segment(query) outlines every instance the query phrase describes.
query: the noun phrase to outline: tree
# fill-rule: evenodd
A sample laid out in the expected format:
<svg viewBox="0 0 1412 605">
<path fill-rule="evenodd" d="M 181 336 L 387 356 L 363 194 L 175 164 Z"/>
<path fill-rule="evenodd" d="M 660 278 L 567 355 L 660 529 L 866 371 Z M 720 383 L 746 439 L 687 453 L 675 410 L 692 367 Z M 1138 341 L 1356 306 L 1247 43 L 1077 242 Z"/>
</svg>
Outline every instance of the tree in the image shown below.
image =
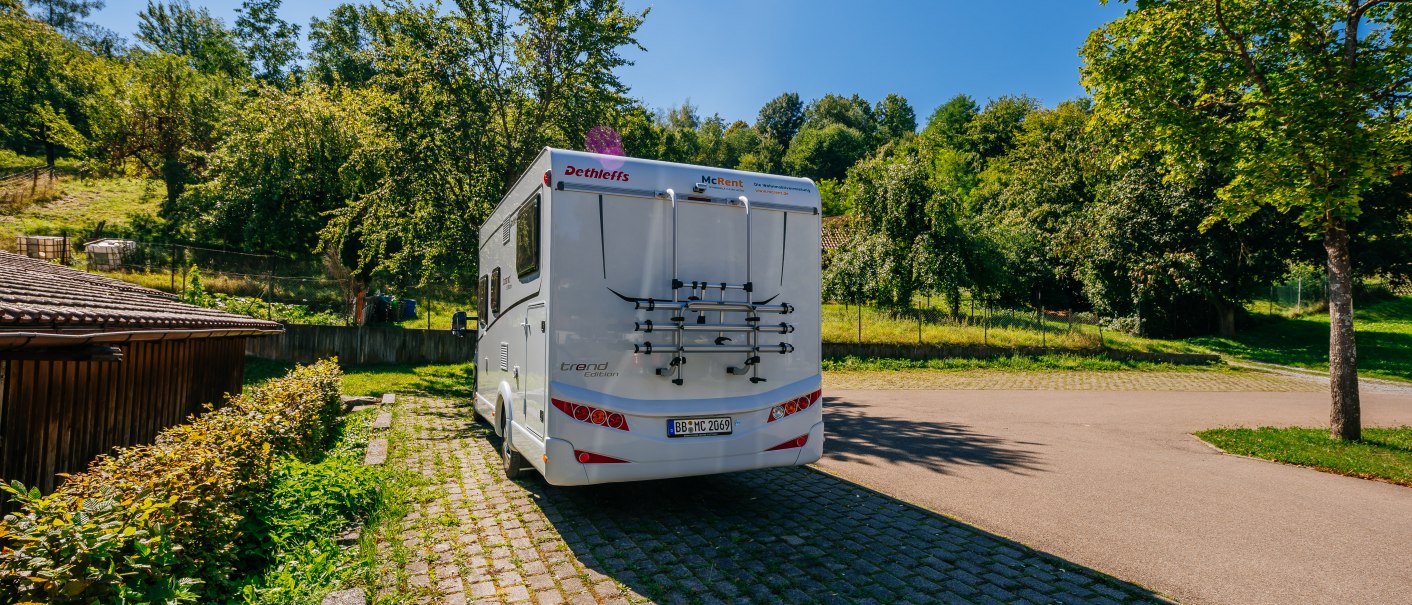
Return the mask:
<svg viewBox="0 0 1412 605">
<path fill-rule="evenodd" d="M 979 112 L 979 108 L 973 99 L 963 94 L 954 97 L 936 109 L 929 118 L 921 136 L 928 145 L 934 147 L 943 147 L 960 151 L 966 151 L 966 138 L 970 122 Z"/>
<path fill-rule="evenodd" d="M 1013 147 L 1016 135 L 1020 132 L 1024 119 L 1032 112 L 1041 107 L 1037 100 L 1024 96 L 1003 96 L 987 103 L 984 109 L 972 117 L 966 124 L 965 144 L 966 150 L 977 154 L 982 161 L 1003 155 Z"/>
<path fill-rule="evenodd" d="M 827 94 L 807 105 L 804 112 L 804 120 L 801 130 L 810 129 L 821 129 L 829 125 L 836 124 L 850 128 L 862 135 L 867 145 L 871 148 L 878 131 L 878 125 L 871 105 L 856 94 L 849 97 L 831 94 Z"/>
<path fill-rule="evenodd" d="M 627 13 L 617 0 L 526 0 L 514 2 L 465 2 L 449 12 L 430 6 L 402 5 L 368 13 L 374 75 L 369 84 L 383 94 L 369 112 L 383 130 L 387 143 L 373 152 L 386 168 L 386 178 L 336 215 L 324 233 L 324 245 L 365 278 L 375 278 L 397 287 L 424 284 L 434 277 L 466 285 L 477 272 L 478 227 L 523 169 L 544 146 L 582 147 L 591 129 L 635 116 L 614 70 L 627 63 L 619 49 L 637 44 L 633 35 L 647 13 Z M 624 144 L 639 145 L 640 131 Z"/>
<path fill-rule="evenodd" d="M 299 56 L 298 44 L 299 26 L 290 24 L 278 17 L 277 12 L 283 0 L 245 0 L 238 10 L 234 33 L 251 65 L 253 75 L 264 82 L 278 86 L 283 84 L 292 64 L 296 62 Z"/>
<path fill-rule="evenodd" d="M 223 121 L 223 137 L 209 158 L 208 180 L 188 189 L 181 200 L 188 229 L 200 240 L 246 250 L 262 250 L 296 258 L 307 257 L 315 251 L 329 214 L 345 207 L 373 188 L 383 176 L 381 165 L 370 151 L 387 144 L 365 111 L 380 102 L 375 92 L 309 85 L 286 92 L 267 86 Z"/>
<path fill-rule="evenodd" d="M 1407 164 L 1412 86 L 1412 4 L 1382 0 L 1144 0 L 1123 17 L 1093 32 L 1084 47 L 1083 81 L 1094 96 L 1099 117 L 1114 127 L 1130 157 L 1157 151 L 1177 178 L 1192 178 L 1212 155 L 1231 180 L 1217 191 L 1221 202 L 1206 222 L 1247 219 L 1265 204 L 1296 218 L 1301 226 L 1323 240 L 1329 277 L 1331 437 L 1356 441 L 1361 431 L 1353 315 L 1349 224 L 1359 216 L 1363 195 Z"/>
<path fill-rule="evenodd" d="M 45 24 L 28 18 L 18 9 L 13 12 L 0 12 L 0 116 L 0 140 L 7 148 L 42 153 L 51 168 L 61 152 L 81 150 L 86 146 L 86 115 L 82 107 L 94 88 L 91 57 Z"/>
<path fill-rule="evenodd" d="M 883 307 L 898 310 L 911 307 L 913 296 L 928 284 L 916 268 L 915 255 L 920 248 L 927 248 L 930 240 L 925 237 L 933 231 L 928 209 L 934 196 L 927 184 L 928 177 L 922 162 L 913 154 L 906 153 L 890 158 L 875 158 L 860 162 L 848 171 L 848 180 L 845 186 L 857 219 L 856 229 L 870 238 L 880 238 L 885 244 L 880 261 L 876 262 L 876 301 Z"/>
<path fill-rule="evenodd" d="M 906 98 L 896 94 L 888 94 L 885 98 L 878 102 L 874 110 L 878 125 L 880 135 L 886 140 L 895 140 L 909 134 L 915 134 L 917 128 L 916 115 Z"/>
<path fill-rule="evenodd" d="M 356 87 L 366 84 L 374 75 L 371 40 L 369 29 L 369 12 L 377 10 L 366 6 L 350 4 L 340 4 L 332 10 L 326 19 L 315 18 L 311 21 L 309 37 L 310 45 L 310 73 L 314 79 L 330 85 L 339 82 Z"/>
<path fill-rule="evenodd" d="M 869 153 L 867 137 L 853 128 L 837 123 L 829 123 L 819 127 L 810 127 L 803 129 L 794 137 L 784 157 L 784 167 L 790 174 L 816 179 L 843 178 L 851 166 Z"/>
<path fill-rule="evenodd" d="M 130 64 L 118 65 L 107 73 L 98 97 L 106 101 L 92 116 L 93 138 L 90 151 L 97 158 L 119 166 L 131 160 L 137 162 L 147 173 L 162 177 L 166 187 L 166 199 L 161 209 L 162 216 L 177 222 L 184 210 L 177 200 L 202 169 L 204 159 L 218 141 L 218 128 L 235 94 L 225 78 L 202 73 L 194 68 L 187 58 L 160 52 L 138 52 Z"/>
<path fill-rule="evenodd" d="M 73 36 L 83 33 L 88 25 L 84 20 L 94 12 L 103 8 L 106 3 L 102 0 L 27 0 L 32 10 L 32 17 L 48 25 L 57 31 Z"/>
<path fill-rule="evenodd" d="M 791 140 L 802 126 L 804 107 L 797 93 L 789 91 L 767 102 L 759 111 L 755 127 L 763 137 L 774 142 L 782 149 L 787 148 Z"/>
<path fill-rule="evenodd" d="M 137 39 L 149 49 L 187 58 L 194 68 L 205 74 L 221 74 L 231 77 L 243 78 L 249 75 L 248 59 L 240 49 L 233 33 L 218 19 L 212 16 L 206 8 L 195 9 L 185 0 L 158 3 L 150 0 L 145 9 L 138 13 Z"/>
</svg>

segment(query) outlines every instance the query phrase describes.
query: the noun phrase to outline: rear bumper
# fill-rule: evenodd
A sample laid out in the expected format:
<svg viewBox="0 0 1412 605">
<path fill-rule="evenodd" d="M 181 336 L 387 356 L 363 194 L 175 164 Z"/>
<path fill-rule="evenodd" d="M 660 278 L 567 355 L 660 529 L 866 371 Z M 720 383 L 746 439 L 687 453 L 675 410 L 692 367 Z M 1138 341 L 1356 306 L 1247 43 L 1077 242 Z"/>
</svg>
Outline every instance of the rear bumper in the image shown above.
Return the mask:
<svg viewBox="0 0 1412 605">
<path fill-rule="evenodd" d="M 734 472 L 774 467 L 793 466 L 812 463 L 822 457 L 824 438 L 823 421 L 819 420 L 809 429 L 807 442 L 802 447 L 780 450 L 718 455 L 649 462 L 604 463 L 582 464 L 576 460 L 574 444 L 564 439 L 550 438 L 545 442 L 547 458 L 544 475 L 548 484 L 563 486 L 660 479 Z M 614 451 L 597 452 L 612 456 Z"/>
</svg>

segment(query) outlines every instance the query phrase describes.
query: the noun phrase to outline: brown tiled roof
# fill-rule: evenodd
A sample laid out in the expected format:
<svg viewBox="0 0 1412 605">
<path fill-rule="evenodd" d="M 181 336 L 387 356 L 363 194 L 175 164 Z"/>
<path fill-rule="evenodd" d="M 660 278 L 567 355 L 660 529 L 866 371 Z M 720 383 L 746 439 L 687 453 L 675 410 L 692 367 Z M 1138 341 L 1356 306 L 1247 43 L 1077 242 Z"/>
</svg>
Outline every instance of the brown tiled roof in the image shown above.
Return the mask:
<svg viewBox="0 0 1412 605">
<path fill-rule="evenodd" d="M 824 250 L 834 250 L 846 243 L 850 234 L 849 230 L 852 223 L 852 217 L 845 215 L 826 217 L 822 218 L 822 228 L 821 243 Z"/>
<path fill-rule="evenodd" d="M 186 304 L 171 294 L 109 278 L 90 274 L 47 262 L 0 251 L 0 331 L 56 331 L 60 330 L 111 331 L 232 330 L 281 330 L 280 324 Z"/>
</svg>

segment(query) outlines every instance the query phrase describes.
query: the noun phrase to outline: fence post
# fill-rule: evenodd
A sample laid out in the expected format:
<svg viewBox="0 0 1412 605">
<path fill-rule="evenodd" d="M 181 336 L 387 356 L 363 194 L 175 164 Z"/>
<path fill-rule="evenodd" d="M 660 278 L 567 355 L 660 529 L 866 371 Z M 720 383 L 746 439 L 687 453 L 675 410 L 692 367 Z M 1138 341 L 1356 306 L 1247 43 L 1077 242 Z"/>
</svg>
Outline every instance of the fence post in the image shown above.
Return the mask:
<svg viewBox="0 0 1412 605">
<path fill-rule="evenodd" d="M 274 261 L 274 256 L 267 256 L 267 320 L 272 320 L 273 285 Z"/>
</svg>

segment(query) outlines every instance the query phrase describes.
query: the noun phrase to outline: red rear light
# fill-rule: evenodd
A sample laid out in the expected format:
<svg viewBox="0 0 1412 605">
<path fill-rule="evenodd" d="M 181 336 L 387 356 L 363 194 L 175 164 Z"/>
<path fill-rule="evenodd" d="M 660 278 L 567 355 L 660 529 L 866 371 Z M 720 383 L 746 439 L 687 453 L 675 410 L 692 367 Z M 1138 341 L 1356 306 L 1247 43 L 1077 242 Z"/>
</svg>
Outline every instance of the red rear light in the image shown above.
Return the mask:
<svg viewBox="0 0 1412 605">
<path fill-rule="evenodd" d="M 624 416 L 620 413 L 610 412 L 590 406 L 573 403 L 558 399 L 551 399 L 552 405 L 570 417 L 576 420 L 619 430 L 628 431 L 629 427 Z"/>
<path fill-rule="evenodd" d="M 766 451 L 775 451 L 802 447 L 807 443 L 808 435 L 802 435 L 767 449 Z"/>
<path fill-rule="evenodd" d="M 616 458 L 595 453 L 575 450 L 576 459 L 582 464 L 605 463 L 628 463 L 629 461 Z"/>
<path fill-rule="evenodd" d="M 548 187 L 551 183 L 550 171 L 546 170 L 543 176 L 543 184 Z"/>
<path fill-rule="evenodd" d="M 807 409 L 821 398 L 821 390 L 817 390 L 809 394 L 801 396 L 790 400 L 782 404 L 773 407 L 767 417 L 767 422 L 772 422 Z"/>
</svg>

